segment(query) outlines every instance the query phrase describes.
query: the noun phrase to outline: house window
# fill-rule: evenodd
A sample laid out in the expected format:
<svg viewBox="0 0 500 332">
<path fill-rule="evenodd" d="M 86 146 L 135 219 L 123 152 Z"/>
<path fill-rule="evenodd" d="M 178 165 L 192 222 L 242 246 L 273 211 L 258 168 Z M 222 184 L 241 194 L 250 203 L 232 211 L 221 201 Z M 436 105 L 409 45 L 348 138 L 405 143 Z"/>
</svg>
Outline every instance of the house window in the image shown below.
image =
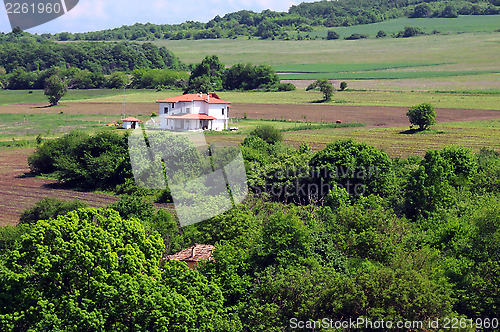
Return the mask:
<svg viewBox="0 0 500 332">
<path fill-rule="evenodd" d="M 225 113 L 225 108 L 222 108 L 222 114 L 224 117 Z"/>
<path fill-rule="evenodd" d="M 164 110 L 164 114 L 168 114 L 168 107 L 165 107 Z"/>
<path fill-rule="evenodd" d="M 175 103 L 172 103 L 172 108 L 171 106 L 172 109 L 175 108 Z"/>
</svg>

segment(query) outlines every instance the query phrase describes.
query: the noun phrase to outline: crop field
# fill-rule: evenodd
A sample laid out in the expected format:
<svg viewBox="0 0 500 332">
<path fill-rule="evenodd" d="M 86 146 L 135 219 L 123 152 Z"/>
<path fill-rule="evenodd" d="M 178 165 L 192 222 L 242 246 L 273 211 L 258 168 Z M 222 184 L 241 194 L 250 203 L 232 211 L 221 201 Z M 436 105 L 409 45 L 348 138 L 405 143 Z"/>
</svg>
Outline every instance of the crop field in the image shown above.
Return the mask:
<svg viewBox="0 0 500 332">
<path fill-rule="evenodd" d="M 339 120 L 348 125 L 357 126 L 361 124 L 367 127 L 396 127 L 409 125 L 406 115 L 407 106 L 354 105 L 343 103 L 316 104 L 311 102 L 302 104 L 277 103 L 260 104 L 254 103 L 234 103 L 231 112 L 232 126 L 242 127 L 241 134 L 246 134 L 258 124 L 249 120 L 275 120 L 272 122 L 265 122 L 278 126 L 281 130 L 304 132 L 304 125 L 332 124 Z M 24 146 L 34 146 L 38 134 L 42 140 L 58 137 L 67 132 L 76 129 L 87 131 L 104 130 L 117 130 L 112 127 L 106 127 L 106 124 L 120 119 L 123 111 L 123 105 L 119 103 L 73 102 L 68 102 L 56 108 L 41 107 L 37 104 L 26 104 L 6 106 L 0 106 L 0 145 L 5 147 Z M 500 110 L 494 109 L 437 108 L 437 121 L 441 124 L 450 122 L 465 121 L 495 120 L 500 118 Z M 151 117 L 151 113 L 158 111 L 154 102 L 146 103 L 131 103 L 126 104 L 127 115 L 133 115 L 144 121 L 148 121 Z M 409 97 L 400 92 L 401 102 Z M 477 96 L 478 100 L 496 96 Z M 347 132 L 360 130 L 356 128 L 346 128 Z M 138 96 L 143 96 L 148 94 L 139 92 Z M 418 100 L 409 99 L 412 104 Z M 497 135 L 493 131 L 490 135 Z M 239 121 L 244 118 L 248 120 Z"/>
</svg>

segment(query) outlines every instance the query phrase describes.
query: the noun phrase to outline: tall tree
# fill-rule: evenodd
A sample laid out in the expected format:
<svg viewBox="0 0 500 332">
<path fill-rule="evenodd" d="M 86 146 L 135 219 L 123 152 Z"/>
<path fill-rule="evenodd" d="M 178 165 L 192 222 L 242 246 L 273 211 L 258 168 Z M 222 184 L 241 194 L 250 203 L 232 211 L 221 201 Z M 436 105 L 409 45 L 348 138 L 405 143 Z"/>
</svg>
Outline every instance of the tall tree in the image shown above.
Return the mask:
<svg viewBox="0 0 500 332">
<path fill-rule="evenodd" d="M 435 119 L 436 115 L 435 109 L 431 104 L 427 103 L 424 103 L 411 107 L 406 114 L 411 124 L 419 126 L 419 130 L 426 130 L 432 125 L 436 123 Z"/>
<path fill-rule="evenodd" d="M 204 58 L 201 63 L 196 66 L 193 70 L 189 79 L 188 87 L 186 88 L 185 93 L 194 92 L 201 92 L 206 93 L 221 90 L 222 88 L 222 79 L 224 74 L 225 68 L 224 64 L 219 60 L 218 56 L 212 55 Z"/>
<path fill-rule="evenodd" d="M 47 96 L 49 101 L 52 106 L 58 105 L 60 99 L 66 94 L 67 90 L 67 83 L 60 77 L 56 75 L 52 75 L 54 76 L 49 77 L 45 82 L 44 94 Z"/>
<path fill-rule="evenodd" d="M 320 90 L 323 94 L 323 100 L 326 102 L 331 101 L 333 94 L 334 89 L 333 85 L 329 80 L 325 78 L 326 79 L 320 79 L 312 83 L 308 86 L 306 90 L 308 91 L 317 88 L 321 89 Z"/>
</svg>

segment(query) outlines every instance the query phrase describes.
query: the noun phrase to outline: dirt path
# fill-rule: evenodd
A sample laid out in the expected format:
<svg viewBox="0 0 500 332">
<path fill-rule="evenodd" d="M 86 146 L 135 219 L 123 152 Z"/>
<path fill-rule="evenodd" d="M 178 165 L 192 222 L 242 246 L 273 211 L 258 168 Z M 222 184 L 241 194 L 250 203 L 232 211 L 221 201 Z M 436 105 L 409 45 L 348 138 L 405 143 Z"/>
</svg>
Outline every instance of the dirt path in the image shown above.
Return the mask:
<svg viewBox="0 0 500 332">
<path fill-rule="evenodd" d="M 6 150 L 0 151 L 0 227 L 8 224 L 13 225 L 17 223 L 22 212 L 26 209 L 31 207 L 38 201 L 46 197 L 53 197 L 66 200 L 72 200 L 77 199 L 93 207 L 103 207 L 116 201 L 119 198 L 109 195 L 60 189 L 54 189 L 53 186 L 57 181 L 25 176 L 29 171 L 27 160 L 28 155 L 32 153 L 33 149 L 17 149 L 15 150 Z"/>
</svg>

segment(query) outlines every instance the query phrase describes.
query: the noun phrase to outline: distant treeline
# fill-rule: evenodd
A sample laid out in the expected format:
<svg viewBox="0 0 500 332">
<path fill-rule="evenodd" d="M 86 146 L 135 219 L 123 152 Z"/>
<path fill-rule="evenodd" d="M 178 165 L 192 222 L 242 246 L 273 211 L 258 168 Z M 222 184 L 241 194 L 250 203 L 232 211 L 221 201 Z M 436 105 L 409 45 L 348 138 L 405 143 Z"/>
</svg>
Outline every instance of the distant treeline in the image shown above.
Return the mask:
<svg viewBox="0 0 500 332">
<path fill-rule="evenodd" d="M 263 39 L 289 39 L 300 38 L 298 34 L 302 32 L 310 32 L 318 28 L 329 27 L 349 26 L 379 22 L 400 17 L 456 17 L 460 15 L 491 15 L 500 14 L 500 0 L 459 0 L 455 1 L 409 0 L 340 0 L 336 1 L 323 1 L 311 3 L 303 3 L 291 7 L 288 12 L 277 12 L 269 10 L 265 10 L 260 13 L 244 10 L 216 17 L 206 23 L 190 21 L 180 24 L 172 25 L 138 24 L 107 30 L 84 33 L 71 33 L 63 32 L 55 35 L 43 34 L 41 38 L 63 41 L 80 40 L 137 40 L 141 41 L 161 39 L 179 40 L 184 39 L 204 39 L 235 38 L 239 36 L 256 37 Z"/>
<path fill-rule="evenodd" d="M 0 88 L 12 90 L 44 89 L 45 81 L 50 77 L 55 75 L 61 78 L 69 89 L 99 89 L 106 88 L 110 89 L 121 88 L 155 89 L 162 88 L 182 88 L 186 85 L 189 74 L 184 71 L 177 71 L 166 69 L 152 69 L 144 68 L 136 69 L 128 74 L 124 72 L 118 71 L 113 72 L 109 75 L 105 75 L 100 72 L 92 72 L 87 69 L 53 67 L 46 70 L 28 72 L 19 68 L 8 74 L 0 74 Z"/>
<path fill-rule="evenodd" d="M 44 41 L 41 37 L 22 32 L 13 32 L 8 34 L 0 34 L 0 65 L 8 74 L 16 69 L 23 69 L 27 71 L 45 70 L 55 66 L 64 67 L 70 67 L 108 74 L 114 71 L 131 71 L 137 68 L 154 68 L 180 70 L 183 66 L 177 57 L 172 54 L 164 47 L 158 47 L 150 43 L 139 44 L 122 42 L 116 43 L 89 42 L 69 43 L 57 43 L 50 41 Z"/>
</svg>

